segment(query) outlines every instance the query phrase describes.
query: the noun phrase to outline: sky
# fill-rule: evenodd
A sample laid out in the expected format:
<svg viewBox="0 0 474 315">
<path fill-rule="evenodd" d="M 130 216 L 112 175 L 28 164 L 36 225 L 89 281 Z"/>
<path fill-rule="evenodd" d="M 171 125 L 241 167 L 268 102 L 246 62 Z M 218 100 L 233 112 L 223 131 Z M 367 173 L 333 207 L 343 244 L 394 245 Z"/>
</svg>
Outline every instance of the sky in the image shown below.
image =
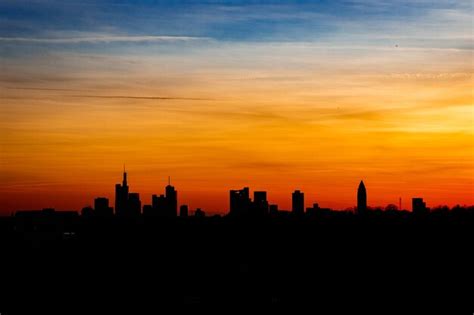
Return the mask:
<svg viewBox="0 0 474 315">
<path fill-rule="evenodd" d="M 95 197 L 104 196 L 114 200 L 114 185 L 121 181 L 123 166 L 128 170 L 130 190 L 140 193 L 142 204 L 150 204 L 152 194 L 162 194 L 169 177 L 178 191 L 179 203 L 201 208 L 210 213 L 225 213 L 229 207 L 229 190 L 249 186 L 252 190 L 267 190 L 269 202 L 288 210 L 291 206 L 291 192 L 296 189 L 305 191 L 305 204 L 344 209 L 355 206 L 357 186 L 362 178 L 367 188 L 369 206 L 382 206 L 402 200 L 402 208 L 411 209 L 411 197 L 423 197 L 429 206 L 464 204 L 474 205 L 474 108 L 473 89 L 474 51 L 473 2 L 460 0 L 255 1 L 108 1 L 2 0 L 0 7 L 0 214 L 8 215 L 15 210 L 49 208 L 78 210 L 92 204 Z"/>
</svg>

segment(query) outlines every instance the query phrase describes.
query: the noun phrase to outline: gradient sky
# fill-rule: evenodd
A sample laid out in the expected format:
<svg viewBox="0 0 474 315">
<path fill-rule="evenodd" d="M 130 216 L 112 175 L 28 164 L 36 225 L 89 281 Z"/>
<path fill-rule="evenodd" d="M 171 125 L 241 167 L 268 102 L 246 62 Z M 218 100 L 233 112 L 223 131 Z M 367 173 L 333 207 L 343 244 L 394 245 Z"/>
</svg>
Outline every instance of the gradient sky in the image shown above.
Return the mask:
<svg viewBox="0 0 474 315">
<path fill-rule="evenodd" d="M 344 209 L 355 205 L 358 182 L 363 178 L 368 191 L 368 204 L 374 206 L 395 203 L 402 197 L 404 208 L 410 209 L 410 197 L 423 196 L 429 205 L 474 204 L 473 1 L 446 0 L 264 1 L 107 1 L 1 0 L 0 7 L 0 214 L 9 214 L 12 210 L 48 207 L 79 210 L 98 196 L 114 197 L 114 184 L 120 181 L 124 162 L 128 170 L 131 191 L 141 192 L 142 204 L 151 203 L 151 193 L 163 193 L 169 174 L 178 191 L 179 202 L 211 212 L 228 211 L 228 190 L 249 186 L 254 190 L 267 190 L 270 202 L 289 209 L 293 189 L 303 189 L 307 206 L 317 201 L 321 206 Z"/>
</svg>

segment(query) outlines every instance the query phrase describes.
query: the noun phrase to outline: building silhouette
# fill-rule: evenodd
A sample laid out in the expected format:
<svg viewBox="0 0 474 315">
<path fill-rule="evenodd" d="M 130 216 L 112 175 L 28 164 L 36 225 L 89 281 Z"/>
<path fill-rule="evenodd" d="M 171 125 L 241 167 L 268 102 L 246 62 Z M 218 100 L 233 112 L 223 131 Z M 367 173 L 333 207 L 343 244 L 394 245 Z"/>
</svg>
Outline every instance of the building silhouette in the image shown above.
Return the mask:
<svg viewBox="0 0 474 315">
<path fill-rule="evenodd" d="M 167 206 L 167 203 L 165 195 L 159 195 L 154 194 L 153 196 L 152 194 L 152 207 L 153 211 L 152 215 L 157 216 L 167 216 L 166 210 Z"/>
<path fill-rule="evenodd" d="M 358 214 L 362 214 L 366 212 L 367 210 L 367 194 L 365 186 L 363 181 L 361 179 L 361 181 L 358 188 L 357 195 L 357 212 Z"/>
<path fill-rule="evenodd" d="M 115 214 L 119 216 L 136 216 L 141 214 L 141 202 L 139 197 L 139 193 L 129 193 L 129 187 L 127 181 L 127 174 L 124 169 L 123 175 L 123 179 L 122 184 L 116 184 L 115 189 Z"/>
<path fill-rule="evenodd" d="M 141 214 L 141 203 L 139 195 L 139 193 L 129 193 L 129 197 L 127 207 L 126 214 L 130 216 L 136 216 Z"/>
<path fill-rule="evenodd" d="M 170 185 L 170 183 L 166 186 L 165 190 L 166 206 L 166 212 L 169 217 L 176 217 L 177 215 L 178 204 L 177 197 L 177 192 L 174 187 Z"/>
<path fill-rule="evenodd" d="M 265 191 L 255 191 L 254 193 L 254 197 L 253 206 L 255 214 L 261 216 L 268 215 L 269 211 L 269 205 L 267 199 L 267 192 Z"/>
<path fill-rule="evenodd" d="M 94 209 L 90 206 L 85 206 L 87 207 L 83 207 L 81 211 L 81 215 L 84 217 L 92 217 L 94 214 Z M 112 210 L 113 212 L 113 209 Z"/>
<path fill-rule="evenodd" d="M 165 188 L 165 194 L 158 195 L 154 194 L 152 196 L 152 204 L 144 206 L 144 216 L 169 217 L 176 217 L 178 213 L 177 214 L 178 209 L 177 192 L 175 188 L 169 184 Z"/>
<path fill-rule="evenodd" d="M 230 205 L 229 216 L 243 216 L 250 220 L 254 220 L 260 217 L 266 217 L 282 219 L 293 216 L 309 218 L 313 218 L 346 217 L 348 213 L 353 214 L 353 208 L 348 209 L 338 214 L 330 208 L 321 208 L 317 202 L 305 209 L 304 193 L 296 189 L 292 194 L 292 210 L 280 210 L 276 204 L 269 204 L 266 191 L 254 191 L 252 201 L 249 187 L 245 187 L 240 190 L 229 190 Z M 169 179 L 163 195 L 152 195 L 152 204 L 142 205 L 139 193 L 130 192 L 127 180 L 127 174 L 124 169 L 122 183 L 115 184 L 115 215 L 120 216 L 149 216 L 173 218 L 178 217 L 187 217 L 193 215 L 197 217 L 202 217 L 206 214 L 200 209 L 191 212 L 187 205 L 182 205 L 178 208 L 177 190 L 171 185 Z M 94 201 L 94 207 L 89 206 L 82 208 L 81 213 L 83 217 L 110 217 L 114 215 L 114 210 L 109 204 L 109 199 L 104 197 L 96 197 Z M 357 192 L 357 205 L 356 214 L 362 215 L 368 211 L 367 200 L 367 191 L 363 180 L 361 180 Z M 17 217 L 54 217 L 56 212 L 52 209 L 46 208 L 40 211 L 17 211 Z M 415 197 L 412 200 L 412 211 L 414 215 L 431 214 L 423 198 Z M 401 212 L 397 215 L 403 216 L 405 211 L 398 209 L 395 205 L 391 204 L 384 208 L 389 212 Z M 381 206 L 374 209 L 374 215 L 380 215 Z M 439 207 L 432 210 L 433 215 L 439 215 Z M 454 210 L 459 213 L 464 210 Z"/>
<path fill-rule="evenodd" d="M 194 216 L 198 218 L 202 218 L 206 216 L 205 212 L 200 208 L 197 208 L 194 213 Z"/>
<path fill-rule="evenodd" d="M 306 208 L 306 213 L 311 216 L 314 215 L 316 215 L 320 210 L 320 208 L 318 203 L 314 203 L 312 207 L 310 207 Z"/>
<path fill-rule="evenodd" d="M 100 216 L 109 216 L 113 215 L 113 208 L 109 207 L 109 199 L 104 197 L 99 197 L 94 199 L 94 211 L 95 215 Z"/>
<path fill-rule="evenodd" d="M 250 210 L 251 202 L 249 195 L 249 188 L 247 187 L 242 188 L 244 189 L 238 190 L 230 190 L 230 214 L 233 215 L 248 215 Z"/>
<path fill-rule="evenodd" d="M 116 184 L 115 189 L 115 214 L 120 216 L 121 215 L 125 215 L 127 211 L 128 204 L 128 200 L 129 188 L 127 182 L 127 174 L 124 170 L 123 175 L 123 179 L 122 184 Z"/>
<path fill-rule="evenodd" d="M 299 190 L 295 190 L 292 194 L 292 213 L 295 215 L 302 216 L 304 213 L 304 193 Z"/>
<path fill-rule="evenodd" d="M 230 190 L 229 194 L 230 200 L 230 207 L 229 214 L 233 216 L 245 216 L 260 217 L 265 216 L 269 214 L 269 204 L 267 200 L 267 191 L 255 191 L 253 201 L 250 198 L 250 193 L 248 187 L 244 187 L 243 189 L 237 190 Z"/>
</svg>

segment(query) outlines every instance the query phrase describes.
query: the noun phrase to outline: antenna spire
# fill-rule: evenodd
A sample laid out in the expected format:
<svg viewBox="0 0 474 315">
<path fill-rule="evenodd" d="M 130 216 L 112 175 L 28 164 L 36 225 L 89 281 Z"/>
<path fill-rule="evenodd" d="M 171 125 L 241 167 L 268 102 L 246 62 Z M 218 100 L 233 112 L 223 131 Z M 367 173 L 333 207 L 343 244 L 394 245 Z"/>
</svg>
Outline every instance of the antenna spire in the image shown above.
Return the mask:
<svg viewBox="0 0 474 315">
<path fill-rule="evenodd" d="M 123 168 L 123 186 L 127 186 L 127 175 L 125 165 L 124 163 Z"/>
</svg>

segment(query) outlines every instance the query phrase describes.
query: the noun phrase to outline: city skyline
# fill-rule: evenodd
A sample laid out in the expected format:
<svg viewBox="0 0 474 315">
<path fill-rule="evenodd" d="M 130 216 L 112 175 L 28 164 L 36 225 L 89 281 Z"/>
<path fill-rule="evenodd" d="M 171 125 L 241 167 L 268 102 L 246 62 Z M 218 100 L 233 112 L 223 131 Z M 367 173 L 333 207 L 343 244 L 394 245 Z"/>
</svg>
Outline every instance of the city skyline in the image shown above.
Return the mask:
<svg viewBox="0 0 474 315">
<path fill-rule="evenodd" d="M 458 310 L 473 311 L 474 153 L 474 0 L 0 0 L 0 227 L 2 287 L 0 314 L 145 314 L 195 311 L 227 313 L 275 313 L 288 308 L 290 314 L 358 313 L 454 313 Z"/>
<path fill-rule="evenodd" d="M 408 211 L 422 213 L 430 210 L 425 200 L 417 195 L 410 198 L 408 207 L 402 207 L 402 199 L 398 199 L 399 204 L 391 203 L 384 205 L 369 205 L 368 200 L 368 193 L 363 180 L 360 181 L 355 194 L 355 206 L 343 208 L 333 208 L 322 205 L 316 200 L 305 200 L 305 192 L 297 189 L 291 192 L 290 207 L 282 207 L 268 198 L 268 191 L 254 190 L 252 199 L 250 187 L 246 186 L 241 189 L 231 189 L 228 201 L 228 207 L 222 208 L 218 211 L 209 211 L 198 205 L 190 205 L 178 199 L 178 191 L 171 183 L 171 177 L 168 175 L 168 184 L 164 189 L 165 194 L 155 193 L 148 199 L 141 197 L 139 192 L 131 192 L 128 182 L 128 174 L 124 166 L 121 183 L 115 184 L 115 194 L 113 198 L 103 195 L 94 197 L 93 206 L 84 204 L 80 209 L 66 209 L 87 216 L 93 215 L 104 216 L 115 215 L 121 217 L 132 217 L 140 215 L 146 216 L 173 217 L 201 216 L 210 215 L 253 216 L 262 216 L 275 215 L 281 212 L 291 213 L 296 216 L 314 215 L 314 211 L 348 211 L 363 216 L 369 211 L 375 210 Z M 44 206 L 35 209 L 52 210 L 61 210 L 51 206 Z M 12 210 L 9 214 L 32 210 L 24 208 Z M 437 208 L 450 207 L 445 204 L 438 204 Z M 472 206 L 458 203 L 454 206 Z"/>
<path fill-rule="evenodd" d="M 292 208 L 288 193 L 297 188 L 305 192 L 305 198 L 332 208 L 354 207 L 353 187 L 362 179 L 370 185 L 372 205 L 398 204 L 400 196 L 404 202 L 420 194 L 433 205 L 474 204 L 473 54 L 472 3 L 468 0 L 411 1 L 405 0 L 308 1 L 304 0 L 264 2 L 249 0 L 223 1 L 93 1 L 7 0 L 0 3 L 0 214 L 8 214 L 12 209 L 50 206 L 60 209 L 79 208 L 98 193 L 113 199 L 114 191 L 109 183 L 117 181 L 117 171 L 125 163 L 133 176 L 134 189 L 148 200 L 171 174 L 185 203 L 213 211 L 227 207 L 227 190 L 248 186 L 269 192 L 269 197 L 284 208 Z"/>
</svg>

